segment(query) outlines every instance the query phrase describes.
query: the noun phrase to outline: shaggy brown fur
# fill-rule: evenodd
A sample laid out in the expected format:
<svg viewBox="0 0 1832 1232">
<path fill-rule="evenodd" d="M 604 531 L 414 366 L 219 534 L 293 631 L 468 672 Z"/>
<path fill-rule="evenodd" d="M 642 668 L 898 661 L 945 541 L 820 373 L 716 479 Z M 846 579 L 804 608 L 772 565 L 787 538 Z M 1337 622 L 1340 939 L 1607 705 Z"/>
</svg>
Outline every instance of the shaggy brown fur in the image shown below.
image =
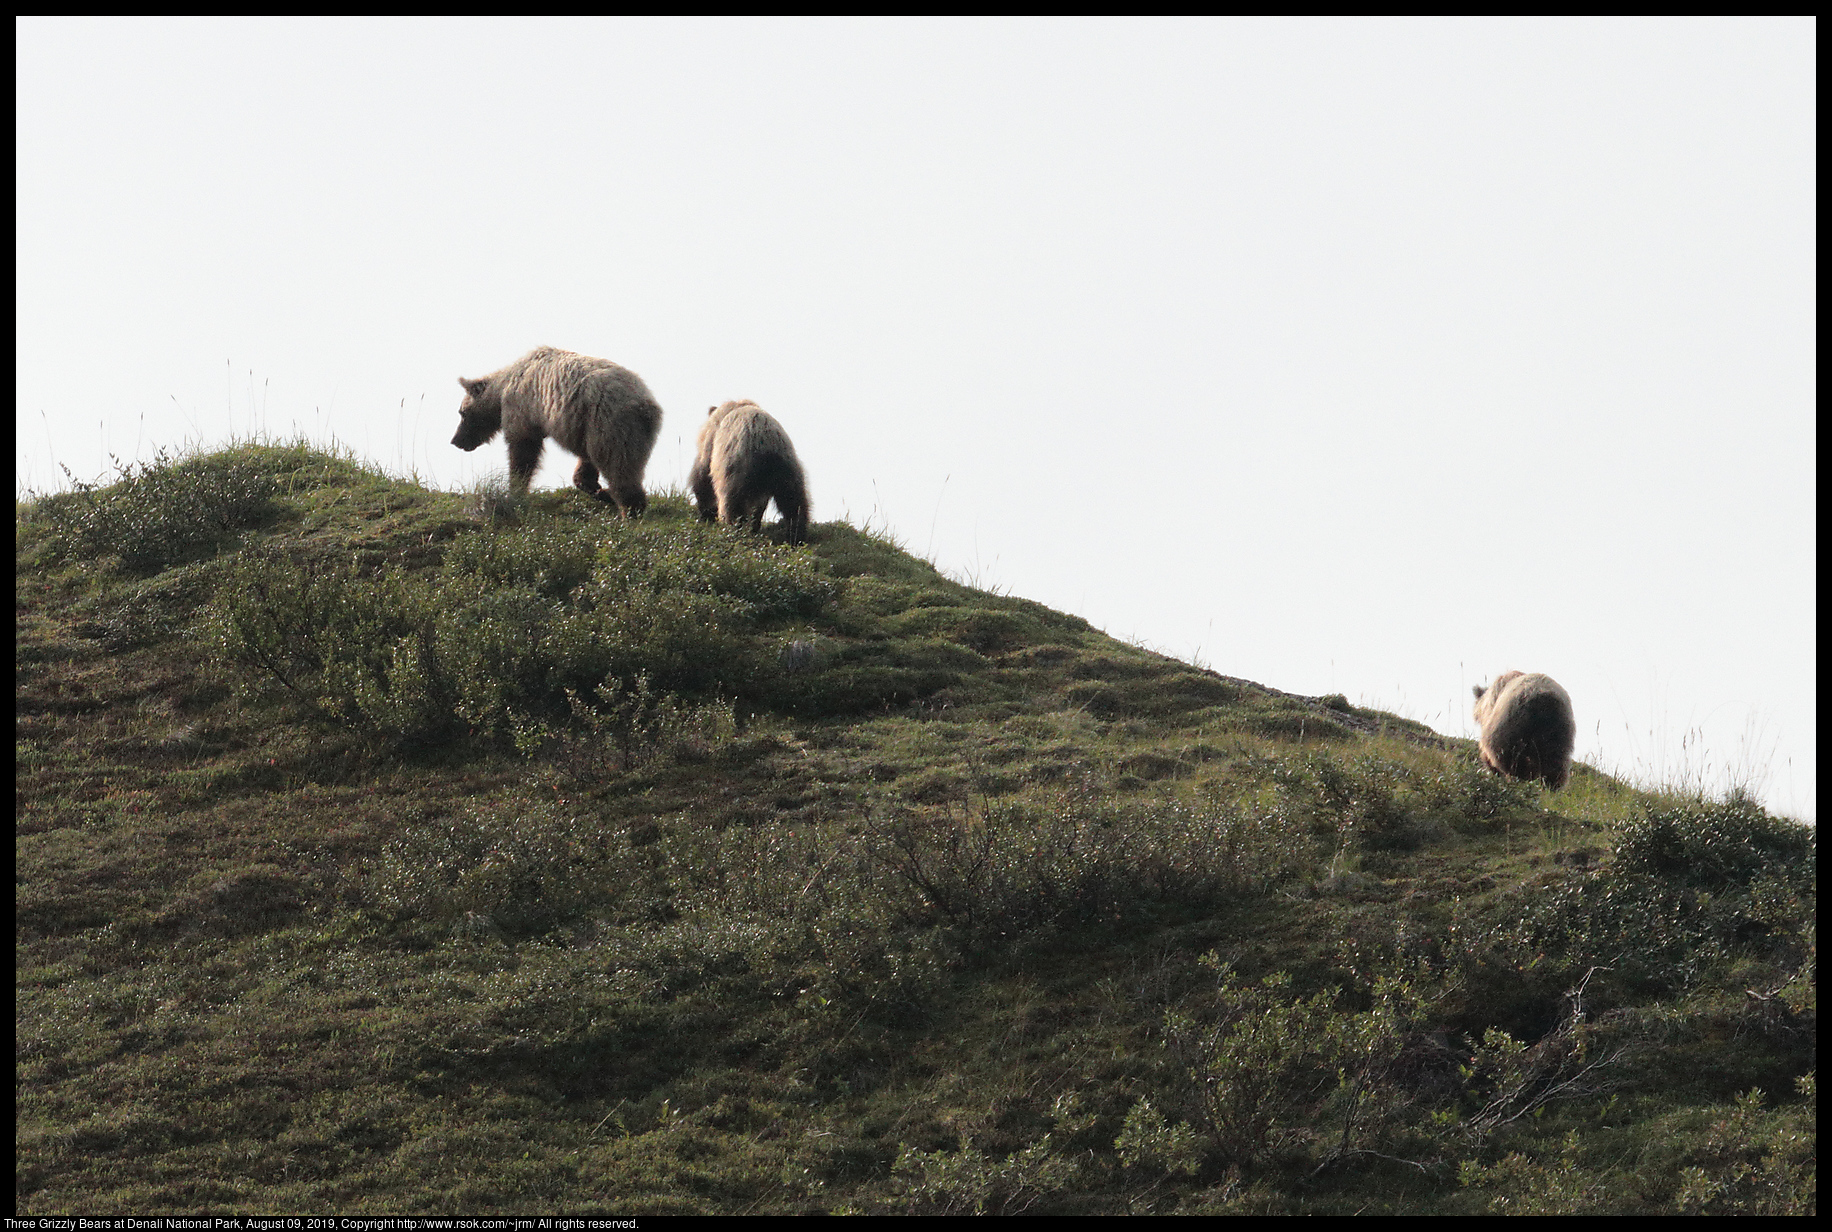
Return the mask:
<svg viewBox="0 0 1832 1232">
<path fill-rule="evenodd" d="M 1571 701 L 1565 690 L 1548 676 L 1510 671 L 1499 675 L 1490 686 L 1475 686 L 1474 715 L 1481 729 L 1479 748 L 1481 760 L 1489 769 L 1517 779 L 1543 779 L 1549 789 L 1558 790 L 1568 784 L 1576 727 Z"/>
<path fill-rule="evenodd" d="M 804 472 L 789 437 L 778 421 L 751 401 L 739 399 L 710 409 L 696 441 L 696 457 L 688 479 L 702 518 L 732 524 L 748 520 L 754 531 L 761 529 L 763 511 L 773 498 L 790 542 L 799 543 L 805 540 L 810 510 Z"/>
<path fill-rule="evenodd" d="M 502 432 L 508 446 L 511 489 L 517 496 L 526 494 L 548 437 L 580 458 L 572 482 L 583 492 L 616 506 L 627 516 L 640 515 L 647 504 L 641 481 L 660 428 L 662 411 L 640 377 L 610 361 L 541 346 L 507 366 L 478 379 L 458 378 L 467 393 L 460 408 L 461 424 L 451 443 L 469 452 Z M 600 474 L 609 488 L 600 490 Z"/>
</svg>

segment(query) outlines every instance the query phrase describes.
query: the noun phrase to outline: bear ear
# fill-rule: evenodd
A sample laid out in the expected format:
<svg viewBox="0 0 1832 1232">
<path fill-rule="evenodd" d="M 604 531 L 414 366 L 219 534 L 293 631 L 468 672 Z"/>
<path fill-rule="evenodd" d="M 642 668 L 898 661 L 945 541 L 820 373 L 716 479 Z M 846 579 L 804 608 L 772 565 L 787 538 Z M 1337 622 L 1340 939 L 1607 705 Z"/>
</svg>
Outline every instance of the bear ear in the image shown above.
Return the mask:
<svg viewBox="0 0 1832 1232">
<path fill-rule="evenodd" d="M 716 413 L 717 407 L 715 406 L 709 406 L 707 412 L 709 416 Z"/>
<path fill-rule="evenodd" d="M 1479 700 L 1484 696 L 1487 691 L 1487 685 L 1474 685 L 1473 690 L 1475 698 Z"/>
<path fill-rule="evenodd" d="M 475 379 L 475 380 L 459 377 L 458 382 L 467 392 L 474 395 L 479 394 L 487 387 L 487 379 Z"/>
</svg>

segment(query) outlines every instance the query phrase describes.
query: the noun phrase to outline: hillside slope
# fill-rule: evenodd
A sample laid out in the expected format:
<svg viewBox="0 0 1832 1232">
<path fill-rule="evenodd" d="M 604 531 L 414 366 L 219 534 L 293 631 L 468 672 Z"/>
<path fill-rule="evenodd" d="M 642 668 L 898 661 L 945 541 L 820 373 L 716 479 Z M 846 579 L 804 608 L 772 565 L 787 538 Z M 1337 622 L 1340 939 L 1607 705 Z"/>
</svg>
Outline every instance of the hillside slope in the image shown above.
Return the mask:
<svg viewBox="0 0 1832 1232">
<path fill-rule="evenodd" d="M 1749 803 L 1645 796 L 1581 765 L 1559 796 L 1482 772 L 1470 747 L 1402 719 L 1206 672 L 1109 639 L 1076 617 L 956 584 L 879 537 L 829 522 L 801 549 L 701 525 L 678 496 L 625 524 L 571 492 L 542 494 L 507 519 L 488 500 L 429 491 L 304 447 L 252 447 L 154 464 L 20 509 L 17 530 L 17 1200 L 22 1213 L 786 1213 L 810 1212 L 1807 1213 L 1813 1209 L 1814 835 Z"/>
</svg>

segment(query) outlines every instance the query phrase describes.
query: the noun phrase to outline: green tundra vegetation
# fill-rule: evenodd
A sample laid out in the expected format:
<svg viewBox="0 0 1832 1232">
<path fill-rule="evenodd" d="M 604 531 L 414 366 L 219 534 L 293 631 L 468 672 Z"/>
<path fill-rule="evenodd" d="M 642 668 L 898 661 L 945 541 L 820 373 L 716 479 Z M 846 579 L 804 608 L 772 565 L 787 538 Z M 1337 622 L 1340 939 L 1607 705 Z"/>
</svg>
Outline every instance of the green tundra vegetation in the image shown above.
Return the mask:
<svg viewBox="0 0 1832 1232">
<path fill-rule="evenodd" d="M 1472 746 L 1395 716 L 1228 678 L 1108 638 L 1074 616 L 953 582 L 880 535 L 826 522 L 803 548 L 701 523 L 678 493 L 627 523 L 574 492 L 441 494 L 304 445 L 251 445 L 151 462 L 17 507 L 16 1209 L 27 1214 L 257 1213 L 1808 1214 L 1814 1212 L 1814 832 L 1737 795 L 1721 800 L 1639 791 L 1581 764 L 1559 795 L 1481 771 Z M 1241 602 L 1278 604 L 1277 591 L 1243 581 Z"/>
</svg>

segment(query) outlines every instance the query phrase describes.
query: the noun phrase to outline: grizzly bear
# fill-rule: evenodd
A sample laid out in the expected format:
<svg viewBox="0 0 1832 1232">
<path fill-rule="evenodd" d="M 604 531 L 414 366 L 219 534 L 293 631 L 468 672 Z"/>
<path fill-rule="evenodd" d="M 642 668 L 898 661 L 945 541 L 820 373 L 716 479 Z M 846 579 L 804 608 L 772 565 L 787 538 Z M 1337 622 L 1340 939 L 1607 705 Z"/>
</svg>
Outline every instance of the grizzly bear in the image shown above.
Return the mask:
<svg viewBox="0 0 1832 1232">
<path fill-rule="evenodd" d="M 1571 700 L 1563 687 L 1544 674 L 1509 671 L 1498 676 L 1490 686 L 1475 686 L 1474 715 L 1480 727 L 1479 752 L 1483 764 L 1492 770 L 1517 779 L 1542 779 L 1550 790 L 1561 790 L 1568 782 L 1576 729 Z"/>
<path fill-rule="evenodd" d="M 659 431 L 663 411 L 639 376 L 610 361 L 543 346 L 498 370 L 478 379 L 458 378 L 466 393 L 460 408 L 461 424 L 451 443 L 468 453 L 502 432 L 508 446 L 511 489 L 518 497 L 526 494 L 548 437 L 580 458 L 572 481 L 580 491 L 618 507 L 625 516 L 641 515 L 647 503 L 641 481 Z M 608 486 L 608 492 L 599 489 L 600 474 Z"/>
<path fill-rule="evenodd" d="M 789 436 L 778 421 L 751 400 L 737 400 L 710 409 L 696 441 L 696 455 L 688 480 L 703 520 L 734 524 L 748 519 L 754 532 L 761 529 L 764 509 L 773 498 L 790 543 L 802 543 L 806 536 L 810 509 L 804 473 Z"/>
</svg>

